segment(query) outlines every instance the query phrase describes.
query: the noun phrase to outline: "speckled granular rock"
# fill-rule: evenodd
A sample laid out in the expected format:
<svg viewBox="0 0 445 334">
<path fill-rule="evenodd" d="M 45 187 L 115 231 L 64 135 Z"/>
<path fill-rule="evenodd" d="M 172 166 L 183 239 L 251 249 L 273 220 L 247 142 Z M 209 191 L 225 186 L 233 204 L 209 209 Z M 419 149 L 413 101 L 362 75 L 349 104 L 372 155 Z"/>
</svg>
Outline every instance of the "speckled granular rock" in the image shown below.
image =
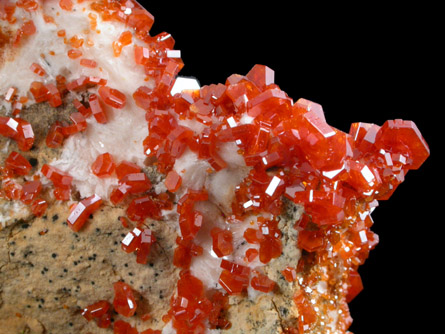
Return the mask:
<svg viewBox="0 0 445 334">
<path fill-rule="evenodd" d="M 107 333 L 107 330 L 98 329 L 94 322 L 87 322 L 81 315 L 82 308 L 100 299 L 112 300 L 113 296 L 112 283 L 121 280 L 127 282 L 137 291 L 138 315 L 151 313 L 151 320 L 144 322 L 137 315 L 129 320 L 139 327 L 162 328 L 163 324 L 160 320 L 169 307 L 169 299 L 173 292 L 177 273 L 171 262 L 175 240 L 175 233 L 166 223 L 154 221 L 148 223 L 151 229 L 156 233 L 158 242 L 153 248 L 147 265 L 137 264 L 134 256 L 130 256 L 121 250 L 120 242 L 127 231 L 118 219 L 124 210 L 118 208 L 104 207 L 91 218 L 82 233 L 74 233 L 66 226 L 67 210 L 65 206 L 55 204 L 49 208 L 43 217 L 21 221 L 0 231 L 1 246 L 0 283 L 1 290 L 0 323 L 0 333 L 11 333 L 10 328 L 25 330 L 26 326 L 33 328 L 33 333 L 43 328 L 42 333 Z M 115 314 L 114 319 L 123 318 Z"/>
</svg>

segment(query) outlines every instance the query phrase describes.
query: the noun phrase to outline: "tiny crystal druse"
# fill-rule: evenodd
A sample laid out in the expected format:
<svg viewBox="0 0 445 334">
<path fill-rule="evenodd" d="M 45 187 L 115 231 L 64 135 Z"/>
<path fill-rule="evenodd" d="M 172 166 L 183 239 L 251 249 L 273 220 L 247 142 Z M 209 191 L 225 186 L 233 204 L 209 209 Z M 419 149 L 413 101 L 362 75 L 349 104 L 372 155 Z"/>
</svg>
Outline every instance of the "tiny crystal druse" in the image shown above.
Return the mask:
<svg viewBox="0 0 445 334">
<path fill-rule="evenodd" d="M 125 207 L 126 215 L 119 219 L 129 232 L 121 241 L 122 251 L 134 254 L 136 263 L 147 264 L 151 247 L 158 242 L 146 220 L 174 220 L 178 234 L 172 262 L 178 270 L 176 293 L 171 297 L 170 309 L 163 317 L 164 329 L 137 328 L 131 320 L 136 317 L 150 319 L 149 314 L 137 314 L 136 288 L 122 282 L 114 282 L 114 300 L 101 300 L 85 306 L 79 321 L 95 321 L 100 328 L 113 328 L 114 333 L 199 333 L 228 330 L 232 327 L 230 316 L 231 297 L 256 299 L 262 294 L 284 294 L 283 289 L 290 291 L 291 316 L 281 321 L 281 331 L 287 333 L 310 333 L 314 331 L 345 333 L 351 323 L 347 305 L 363 288 L 357 270 L 378 242 L 378 236 L 371 231 L 373 223 L 370 214 L 381 199 L 387 201 L 410 169 L 418 169 L 429 155 L 429 148 L 413 121 L 396 119 L 383 124 L 353 123 L 347 133 L 328 125 L 320 105 L 304 99 L 293 100 L 275 83 L 273 70 L 263 65 L 255 65 L 246 75 L 232 74 L 225 82 L 177 92 L 172 90 L 184 65 L 169 33 L 149 34 L 154 17 L 134 1 L 17 0 L 0 2 L 0 47 L 17 51 L 3 64 L 0 94 L 5 113 L 0 116 L 0 135 L 11 139 L 11 151 L 0 168 L 1 198 L 27 205 L 35 216 L 42 216 L 49 205 L 57 201 L 67 203 L 68 225 L 74 232 L 87 233 L 83 228 L 93 213 L 105 204 Z M 53 108 L 74 107 L 69 120 L 50 123 L 44 139 L 47 147 L 61 150 L 60 157 L 35 171 L 25 157 L 36 139 L 32 124 L 21 117 L 23 111 L 32 103 L 46 103 Z M 290 228 L 295 238 L 291 252 L 284 244 L 283 225 L 284 211 L 296 212 Z M 146 171 L 148 164 L 162 177 L 154 180 Z M 14 67 L 23 70 L 21 78 L 7 74 Z M 274 265 L 281 277 L 266 270 Z M 123 317 L 113 322 L 113 310 Z M 74 192 L 80 193 L 80 200 L 75 200 Z M 29 46 L 36 52 L 22 51 Z"/>
</svg>

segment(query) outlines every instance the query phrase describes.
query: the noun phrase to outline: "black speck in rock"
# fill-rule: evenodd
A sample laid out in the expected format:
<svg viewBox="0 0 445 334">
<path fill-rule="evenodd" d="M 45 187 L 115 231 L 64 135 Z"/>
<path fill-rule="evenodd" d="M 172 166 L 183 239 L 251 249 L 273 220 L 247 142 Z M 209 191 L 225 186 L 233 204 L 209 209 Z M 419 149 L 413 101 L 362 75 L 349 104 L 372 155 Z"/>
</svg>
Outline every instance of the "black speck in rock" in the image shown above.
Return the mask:
<svg viewBox="0 0 445 334">
<path fill-rule="evenodd" d="M 52 217 L 52 221 L 54 222 L 58 220 L 59 216 L 56 214 L 55 213 Z"/>
<path fill-rule="evenodd" d="M 57 254 L 56 253 L 52 253 L 51 257 L 52 255 L 52 258 L 56 258 L 57 256 Z"/>
<path fill-rule="evenodd" d="M 96 232 L 99 233 L 101 232 L 101 229 L 100 228 L 96 228 Z"/>
<path fill-rule="evenodd" d="M 27 223 L 25 223 L 21 225 L 22 230 L 23 229 L 27 229 L 30 225 Z"/>
<path fill-rule="evenodd" d="M 133 273 L 131 272 L 128 273 L 129 276 L 133 276 Z"/>
<path fill-rule="evenodd" d="M 10 256 L 15 256 L 15 252 L 10 252 Z"/>
<path fill-rule="evenodd" d="M 38 164 L 38 160 L 35 158 L 31 158 L 30 157 L 29 162 L 32 167 L 34 167 Z"/>
</svg>

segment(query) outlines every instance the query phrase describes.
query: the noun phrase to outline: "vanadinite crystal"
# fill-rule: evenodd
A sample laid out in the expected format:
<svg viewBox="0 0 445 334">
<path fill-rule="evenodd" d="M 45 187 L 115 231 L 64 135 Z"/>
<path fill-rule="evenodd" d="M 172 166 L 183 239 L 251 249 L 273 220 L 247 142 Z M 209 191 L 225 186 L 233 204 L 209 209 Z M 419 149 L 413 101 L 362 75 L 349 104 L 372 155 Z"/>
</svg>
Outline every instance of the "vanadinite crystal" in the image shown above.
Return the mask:
<svg viewBox="0 0 445 334">
<path fill-rule="evenodd" d="M 114 294 L 113 305 L 116 312 L 126 317 L 131 317 L 136 312 L 137 306 L 135 298 L 131 286 L 123 282 L 116 282 L 113 286 L 114 290 Z"/>
</svg>

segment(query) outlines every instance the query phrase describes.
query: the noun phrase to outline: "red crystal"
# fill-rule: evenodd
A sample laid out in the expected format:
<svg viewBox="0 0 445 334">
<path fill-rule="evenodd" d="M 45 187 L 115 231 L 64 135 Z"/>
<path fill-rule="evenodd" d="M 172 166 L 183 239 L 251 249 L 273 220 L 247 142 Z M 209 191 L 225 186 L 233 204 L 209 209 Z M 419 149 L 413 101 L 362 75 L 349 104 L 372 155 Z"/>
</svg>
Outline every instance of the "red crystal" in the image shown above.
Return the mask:
<svg viewBox="0 0 445 334">
<path fill-rule="evenodd" d="M 48 102 L 53 108 L 60 106 L 62 103 L 62 99 L 61 94 L 57 86 L 51 83 L 50 83 L 45 86 L 48 91 Z"/>
<path fill-rule="evenodd" d="M 152 197 L 147 195 L 132 200 L 127 209 L 127 215 L 129 219 L 139 222 L 143 222 L 146 218 L 159 219 L 161 218 L 161 213 L 160 209 L 158 205 Z"/>
<path fill-rule="evenodd" d="M 228 261 L 223 259 L 221 263 L 221 268 L 223 268 L 219 278 L 219 284 L 226 290 L 228 294 L 239 294 L 245 291 L 249 284 L 250 268 L 245 266 Z"/>
<path fill-rule="evenodd" d="M 116 334 L 139 334 L 139 333 L 136 328 L 132 327 L 130 324 L 125 321 L 121 320 L 118 320 L 114 322 L 113 329 L 113 333 Z"/>
<path fill-rule="evenodd" d="M 348 291 L 346 297 L 346 302 L 349 303 L 363 290 L 363 286 L 361 278 L 359 274 L 356 270 L 351 269 L 349 272 L 348 280 L 349 286 Z"/>
<path fill-rule="evenodd" d="M 93 163 L 91 167 L 93 174 L 101 178 L 109 177 L 112 176 L 115 170 L 115 164 L 112 156 L 108 153 L 104 153 L 104 154 L 99 155 Z"/>
<path fill-rule="evenodd" d="M 92 93 L 89 97 L 89 104 L 93 115 L 97 122 L 103 124 L 108 122 L 108 119 L 106 114 L 97 95 Z"/>
<path fill-rule="evenodd" d="M 141 264 L 145 264 L 148 262 L 148 258 L 151 250 L 151 246 L 155 243 L 156 239 L 153 233 L 150 229 L 146 228 L 142 232 L 140 236 L 140 245 L 138 250 L 137 251 L 136 262 Z"/>
<path fill-rule="evenodd" d="M 297 277 L 297 273 L 296 269 L 288 266 L 281 272 L 286 280 L 286 281 L 291 282 L 292 282 L 296 281 Z"/>
<path fill-rule="evenodd" d="M 213 240 L 213 248 L 212 248 L 215 254 L 219 257 L 221 257 L 229 255 L 233 252 L 233 237 L 231 232 L 227 230 L 223 230 L 217 227 L 216 227 L 211 230 L 211 236 Z"/>
<path fill-rule="evenodd" d="M 22 188 L 22 194 L 20 200 L 25 204 L 31 204 L 34 200 L 40 193 L 42 189 L 42 185 L 40 181 L 39 180 L 35 180 L 33 181 L 29 181 L 25 182 Z"/>
<path fill-rule="evenodd" d="M 120 109 L 124 107 L 126 103 L 126 97 L 123 93 L 116 89 L 111 88 L 107 86 L 100 86 L 98 92 L 99 94 L 102 99 L 106 104 L 111 106 L 112 107 Z"/>
<path fill-rule="evenodd" d="M 164 183 L 168 191 L 172 192 L 176 192 L 179 188 L 181 186 L 182 180 L 181 176 L 175 171 L 173 170 L 171 170 L 167 175 L 165 179 Z"/>
<path fill-rule="evenodd" d="M 139 194 L 147 191 L 151 189 L 151 183 L 146 174 L 144 173 L 129 173 L 131 174 L 127 174 L 120 179 L 119 182 L 126 185 L 126 191 L 131 194 Z"/>
<path fill-rule="evenodd" d="M 256 272 L 254 277 L 251 280 L 251 286 L 256 290 L 261 291 L 267 293 L 272 291 L 275 289 L 276 283 L 265 275 L 261 273 Z"/>
<path fill-rule="evenodd" d="M 246 77 L 255 84 L 258 88 L 262 90 L 266 89 L 268 85 L 270 85 L 274 83 L 274 71 L 268 67 L 263 65 L 259 65 L 257 64 L 247 73 Z"/>
<path fill-rule="evenodd" d="M 38 64 L 36 63 L 32 63 L 32 65 L 30 67 L 31 71 L 32 71 L 36 74 L 40 76 L 44 76 L 46 73 L 44 69 Z"/>
<path fill-rule="evenodd" d="M 409 159 L 408 166 L 411 169 L 418 169 L 428 157 L 430 153 L 429 147 L 414 122 L 397 119 L 386 121 L 380 129 L 376 136 L 375 143 L 376 148 L 380 149 L 384 149 L 392 153 L 399 153 Z"/>
<path fill-rule="evenodd" d="M 72 124 L 62 127 L 62 132 L 65 137 L 67 137 L 76 133 L 80 132 L 85 131 L 87 127 L 87 123 L 85 117 L 79 112 L 75 112 L 70 115 L 70 119 L 72 120 L 73 124 Z"/>
<path fill-rule="evenodd" d="M 51 180 L 56 187 L 65 188 L 63 189 L 70 188 L 71 184 L 73 179 L 68 173 L 62 171 L 55 167 L 51 166 L 47 164 L 44 164 L 41 169 L 42 174 L 46 177 Z"/>
<path fill-rule="evenodd" d="M 127 161 L 121 161 L 116 167 L 116 175 L 119 180 L 120 180 L 125 176 L 132 173 L 140 173 L 141 171 L 141 167 L 131 162 Z"/>
<path fill-rule="evenodd" d="M 317 314 L 312 305 L 306 296 L 304 292 L 300 291 L 293 298 L 295 304 L 296 304 L 299 315 L 298 318 L 299 321 L 298 326 L 300 333 L 304 333 L 312 327 L 317 318 Z"/>
<path fill-rule="evenodd" d="M 46 137 L 46 145 L 51 148 L 56 148 L 60 147 L 63 143 L 65 136 L 63 130 L 63 126 L 61 122 L 56 121 L 56 122 L 52 124 L 50 128 Z"/>
<path fill-rule="evenodd" d="M 95 60 L 91 59 L 82 58 L 79 63 L 81 64 L 79 65 L 90 68 L 94 68 L 97 67 L 97 62 Z"/>
<path fill-rule="evenodd" d="M 202 255 L 203 251 L 202 247 L 195 244 L 192 239 L 184 239 L 179 236 L 176 240 L 177 245 L 178 245 L 175 249 L 174 253 L 173 262 L 174 266 L 185 269 L 189 268 L 192 260 L 192 256 L 197 256 Z"/>
<path fill-rule="evenodd" d="M 59 4 L 60 8 L 67 11 L 71 11 L 72 10 L 74 5 L 72 1 L 73 0 L 59 0 Z"/>
<path fill-rule="evenodd" d="M 38 103 L 44 102 L 48 100 L 50 96 L 50 92 L 46 86 L 41 82 L 35 81 L 34 80 L 31 84 L 30 89 L 29 89 L 34 98 L 35 102 Z"/>
<path fill-rule="evenodd" d="M 77 203 L 67 219 L 68 225 L 74 232 L 78 232 L 83 226 L 91 214 L 92 214 L 100 207 L 102 203 L 102 199 L 98 195 L 94 194 L 94 195 L 84 199 Z"/>
<path fill-rule="evenodd" d="M 82 314 L 87 321 L 95 320 L 98 327 L 101 328 L 108 328 L 111 323 L 111 304 L 107 301 L 101 300 L 97 302 L 90 305 L 83 309 Z"/>
<path fill-rule="evenodd" d="M 18 146 L 20 150 L 25 151 L 30 150 L 34 143 L 34 133 L 31 124 L 24 120 L 20 118 L 12 118 L 8 117 L 0 116 L 0 135 L 11 138 L 16 141 Z"/>
<path fill-rule="evenodd" d="M 126 236 L 124 238 L 121 243 L 121 247 L 126 253 L 130 253 L 134 252 L 140 247 L 141 237 L 142 230 L 140 228 L 136 227 L 133 231 L 128 232 Z"/>
<path fill-rule="evenodd" d="M 42 216 L 45 212 L 48 206 L 48 204 L 45 200 L 41 199 L 35 199 L 31 204 L 31 210 L 34 215 L 38 217 Z"/>
<path fill-rule="evenodd" d="M 6 179 L 2 181 L 2 186 L 1 191 L 5 194 L 6 198 L 13 200 L 18 200 L 22 197 L 23 191 L 23 189 L 21 185 L 13 180 L 9 179 Z"/>
<path fill-rule="evenodd" d="M 9 169 L 13 171 L 16 175 L 28 175 L 32 167 L 27 159 L 20 154 L 20 153 L 14 151 L 9 154 L 5 161 L 5 166 Z"/>
<path fill-rule="evenodd" d="M 137 307 L 136 301 L 131 286 L 123 282 L 117 282 L 113 284 L 114 292 L 114 296 L 113 303 L 114 309 L 117 313 L 126 317 L 132 317 L 136 311 Z"/>
</svg>

